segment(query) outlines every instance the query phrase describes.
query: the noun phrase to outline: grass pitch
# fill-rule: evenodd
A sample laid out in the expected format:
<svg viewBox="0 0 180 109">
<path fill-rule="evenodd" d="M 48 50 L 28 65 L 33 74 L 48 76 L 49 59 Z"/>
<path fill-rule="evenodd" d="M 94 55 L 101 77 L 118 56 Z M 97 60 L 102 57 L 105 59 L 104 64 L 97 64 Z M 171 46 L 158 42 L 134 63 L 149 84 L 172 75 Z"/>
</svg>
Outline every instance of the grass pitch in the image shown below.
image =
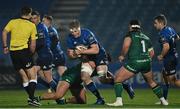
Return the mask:
<svg viewBox="0 0 180 109">
<path fill-rule="evenodd" d="M 123 95 L 123 101 L 124 105 L 123 108 L 180 108 L 180 89 L 170 89 L 169 92 L 169 96 L 168 98 L 169 102 L 169 106 L 155 105 L 155 101 L 156 103 L 158 100 L 156 96 L 153 93 L 151 89 L 135 89 L 135 97 L 132 101 L 124 90 Z M 27 105 L 27 96 L 24 90 L 1 90 L 0 93 L 0 108 L 29 108 L 31 107 Z M 100 105 L 102 106 L 97 105 L 93 105 L 93 104 L 96 100 L 96 99 L 88 90 L 87 92 L 87 104 L 74 104 L 58 105 L 53 101 L 52 100 L 46 101 L 41 101 L 42 105 L 40 108 L 113 108 L 106 105 Z M 113 89 L 101 89 L 100 91 L 106 102 L 109 103 L 110 101 L 110 103 L 114 102 L 115 98 L 115 94 Z M 36 95 L 40 95 L 46 91 L 47 90 L 37 90 Z M 70 96 L 72 95 L 68 92 L 65 97 L 65 98 Z"/>
</svg>

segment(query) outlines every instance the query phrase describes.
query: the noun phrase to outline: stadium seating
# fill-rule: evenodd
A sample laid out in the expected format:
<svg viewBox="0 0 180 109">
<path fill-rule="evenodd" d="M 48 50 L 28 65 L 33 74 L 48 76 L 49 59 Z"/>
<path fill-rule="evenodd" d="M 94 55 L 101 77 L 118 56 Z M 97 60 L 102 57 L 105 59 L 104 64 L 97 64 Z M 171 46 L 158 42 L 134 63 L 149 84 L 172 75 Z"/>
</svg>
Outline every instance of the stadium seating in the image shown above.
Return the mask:
<svg viewBox="0 0 180 109">
<path fill-rule="evenodd" d="M 107 51 L 111 51 L 111 53 L 114 59 L 116 59 L 119 54 L 121 48 L 122 42 L 122 38 L 126 33 L 128 28 L 127 28 L 129 20 L 136 18 L 140 19 L 142 23 L 143 31 L 148 35 L 149 35 L 152 40 L 155 47 L 155 50 L 158 49 L 157 45 L 158 45 L 157 41 L 158 35 L 156 31 L 153 27 L 153 17 L 159 14 L 160 13 L 162 13 L 166 15 L 168 20 L 168 24 L 175 27 L 176 30 L 180 30 L 179 26 L 177 25 L 179 21 L 180 17 L 177 13 L 180 12 L 180 2 L 177 0 L 169 1 L 171 0 L 163 0 L 163 2 L 158 0 L 90 0 L 89 6 L 80 14 L 79 18 L 82 23 L 84 27 L 87 27 L 93 30 L 97 35 L 100 40 L 100 42 L 104 45 L 107 50 Z"/>
</svg>

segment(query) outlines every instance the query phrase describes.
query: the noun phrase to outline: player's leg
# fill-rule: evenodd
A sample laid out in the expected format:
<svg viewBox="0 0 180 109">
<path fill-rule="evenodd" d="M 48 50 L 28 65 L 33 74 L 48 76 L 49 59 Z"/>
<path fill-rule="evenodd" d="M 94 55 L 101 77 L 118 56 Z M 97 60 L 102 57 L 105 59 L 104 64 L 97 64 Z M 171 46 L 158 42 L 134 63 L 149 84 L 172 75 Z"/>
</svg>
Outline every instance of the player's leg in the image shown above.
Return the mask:
<svg viewBox="0 0 180 109">
<path fill-rule="evenodd" d="M 84 87 L 80 84 L 78 85 L 77 83 L 76 85 L 72 85 L 70 88 L 70 90 L 72 95 L 73 96 L 69 98 L 65 101 L 68 103 L 77 104 L 86 104 L 86 91 Z"/>
<path fill-rule="evenodd" d="M 176 86 L 179 87 L 180 87 L 180 80 L 177 79 L 175 75 L 171 75 L 167 76 L 168 80 L 171 84 Z"/>
<path fill-rule="evenodd" d="M 23 84 L 23 86 L 28 95 L 29 95 L 29 89 L 28 88 L 29 84 L 29 80 L 28 76 L 27 76 L 25 71 L 22 69 L 21 70 L 20 68 L 19 73 L 21 76 Z"/>
<path fill-rule="evenodd" d="M 44 70 L 46 69 L 43 70 L 44 74 L 45 77 L 47 82 L 54 91 L 56 91 L 57 83 L 54 79 L 53 81 L 52 73 L 52 69 L 50 69 Z"/>
<path fill-rule="evenodd" d="M 123 87 L 122 82 L 134 76 L 135 74 L 128 70 L 124 67 L 121 67 L 117 72 L 115 75 L 115 81 L 114 88 L 116 97 L 116 101 L 113 103 L 109 103 L 106 105 L 113 106 L 122 106 L 123 105 L 122 100 L 122 95 Z"/>
<path fill-rule="evenodd" d="M 68 82 L 64 81 L 60 81 L 58 84 L 56 92 L 48 93 L 43 94 L 40 98 L 40 100 L 56 100 L 61 98 L 65 95 L 68 90 L 70 86 L 70 84 Z"/>
<path fill-rule="evenodd" d="M 165 72 L 165 68 L 164 70 L 163 68 L 162 73 L 164 84 L 162 85 L 163 91 L 163 95 L 166 100 L 168 96 L 169 85 L 169 82 Z"/>
<path fill-rule="evenodd" d="M 106 70 L 107 66 L 108 65 L 101 65 L 97 66 L 97 72 L 100 71 L 100 72 L 101 75 L 104 74 L 106 75 L 104 76 L 100 76 L 99 78 L 100 82 L 104 84 L 109 84 L 114 85 L 114 76 L 111 72 Z M 131 99 L 133 99 L 135 94 L 133 89 L 131 85 L 132 84 L 130 84 L 127 82 L 123 82 L 122 84 L 124 89 L 125 89 Z M 101 72 L 105 72 L 103 73 L 101 73 Z"/>
<path fill-rule="evenodd" d="M 168 105 L 168 103 L 163 96 L 161 87 L 153 80 L 153 75 L 151 71 L 150 71 L 146 73 L 143 73 L 143 76 L 145 80 L 149 85 L 151 87 L 153 91 L 157 96 L 160 100 L 163 105 Z"/>
<path fill-rule="evenodd" d="M 93 96 L 94 94 L 99 102 L 97 103 L 101 104 L 104 104 L 103 98 L 101 96 L 96 86 L 92 80 L 91 77 L 93 70 L 91 66 L 90 66 L 88 62 L 86 63 L 82 63 L 81 70 L 81 78 L 85 85 L 88 90 L 93 93 Z"/>
<path fill-rule="evenodd" d="M 23 66 L 21 67 L 26 73 L 28 77 L 29 81 L 28 87 L 29 93 L 29 99 L 31 100 L 28 100 L 28 103 L 31 105 L 35 106 L 39 106 L 40 104 L 40 103 L 36 101 L 38 100 L 36 100 L 34 95 L 35 93 L 37 82 L 37 73 L 34 67 L 32 56 L 31 51 L 30 53 L 29 49 L 23 49 L 20 54 L 20 58 L 22 59 L 19 60 L 21 65 Z"/>
<path fill-rule="evenodd" d="M 164 63 L 165 71 L 166 75 L 165 75 L 170 84 L 175 85 L 175 86 L 180 87 L 180 80 L 177 79 L 175 75 L 176 73 L 177 60 L 176 59 L 172 59 L 172 60 L 166 63 Z"/>
<path fill-rule="evenodd" d="M 40 68 L 39 66 L 36 66 L 36 70 L 38 74 L 37 80 L 38 82 L 39 83 L 46 87 L 47 89 L 48 87 L 48 92 L 51 92 L 51 88 L 49 84 L 48 84 L 44 75 L 44 73 Z"/>
</svg>

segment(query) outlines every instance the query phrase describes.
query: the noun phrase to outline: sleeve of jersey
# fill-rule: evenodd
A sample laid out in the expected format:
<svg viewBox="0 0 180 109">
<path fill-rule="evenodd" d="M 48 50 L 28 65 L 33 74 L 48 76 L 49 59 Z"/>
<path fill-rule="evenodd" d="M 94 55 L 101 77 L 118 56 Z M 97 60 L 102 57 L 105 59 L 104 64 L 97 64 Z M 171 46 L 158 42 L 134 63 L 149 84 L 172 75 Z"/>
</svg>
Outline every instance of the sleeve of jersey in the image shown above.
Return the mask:
<svg viewBox="0 0 180 109">
<path fill-rule="evenodd" d="M 87 38 L 88 41 L 90 45 L 92 44 L 96 44 L 97 43 L 97 39 L 96 41 L 95 37 L 93 33 L 90 33 Z"/>
<path fill-rule="evenodd" d="M 36 34 L 37 36 L 37 30 L 35 24 L 33 24 L 32 27 L 31 38 L 32 40 L 36 40 L 37 39 Z"/>
<path fill-rule="evenodd" d="M 11 21 L 13 20 L 9 21 L 7 25 L 6 24 L 5 29 L 8 33 L 9 32 L 12 30 L 13 25 L 13 21 Z"/>
<path fill-rule="evenodd" d="M 54 27 L 53 30 L 54 31 L 53 34 L 54 32 L 53 37 L 54 35 L 57 39 L 58 40 L 59 40 L 59 36 L 57 31 Z"/>
<path fill-rule="evenodd" d="M 165 43 L 169 43 L 169 42 L 168 38 L 164 36 L 160 36 L 159 42 L 163 44 Z"/>
<path fill-rule="evenodd" d="M 49 46 L 47 47 L 51 47 L 51 41 L 49 36 L 47 27 L 45 25 L 44 28 L 44 33 L 46 40 L 46 44 Z"/>
</svg>

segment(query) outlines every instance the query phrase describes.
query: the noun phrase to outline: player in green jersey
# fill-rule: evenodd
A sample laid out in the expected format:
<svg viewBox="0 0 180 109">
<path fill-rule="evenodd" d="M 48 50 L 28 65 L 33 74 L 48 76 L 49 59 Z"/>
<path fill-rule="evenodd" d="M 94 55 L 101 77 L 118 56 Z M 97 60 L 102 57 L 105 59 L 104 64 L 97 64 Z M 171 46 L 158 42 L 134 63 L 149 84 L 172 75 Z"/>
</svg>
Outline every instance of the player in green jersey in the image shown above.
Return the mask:
<svg viewBox="0 0 180 109">
<path fill-rule="evenodd" d="M 151 58 L 153 57 L 154 53 L 154 51 L 150 40 L 146 35 L 141 32 L 141 28 L 140 24 L 138 20 L 131 20 L 129 24 L 129 30 L 128 34 L 124 37 L 124 41 L 122 51 L 120 57 L 119 55 L 119 60 L 122 62 L 125 58 L 126 55 L 127 61 L 124 66 L 121 67 L 118 71 L 115 76 L 115 83 L 114 85 L 116 97 L 116 101 L 113 103 L 107 103 L 107 105 L 112 106 L 123 106 L 122 97 L 122 92 L 123 88 L 122 86 L 122 82 L 132 77 L 138 73 L 141 72 L 145 80 L 149 85 L 152 89 L 153 91 L 158 97 L 162 103 L 162 105 L 168 105 L 168 103 L 164 98 L 161 91 L 161 87 L 153 80 L 153 75 L 151 69 Z"/>
</svg>

